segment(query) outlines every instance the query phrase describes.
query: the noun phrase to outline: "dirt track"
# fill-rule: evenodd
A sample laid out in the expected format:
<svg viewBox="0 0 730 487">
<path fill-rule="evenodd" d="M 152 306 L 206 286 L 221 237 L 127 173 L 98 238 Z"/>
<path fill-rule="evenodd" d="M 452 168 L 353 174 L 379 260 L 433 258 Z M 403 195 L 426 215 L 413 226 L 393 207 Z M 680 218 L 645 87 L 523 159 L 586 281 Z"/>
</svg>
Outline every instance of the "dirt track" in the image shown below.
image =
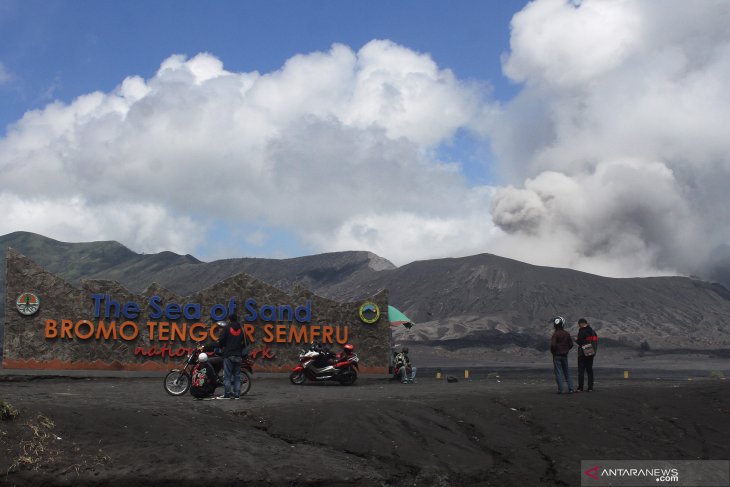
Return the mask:
<svg viewBox="0 0 730 487">
<path fill-rule="evenodd" d="M 0 381 L 0 398 L 16 407 L 20 414 L 13 421 L 0 421 L 0 485 L 53 484 L 173 485 L 211 483 L 284 486 L 289 485 L 422 485 L 426 486 L 489 485 L 499 486 L 580 485 L 580 459 L 730 459 L 729 441 L 730 385 L 727 381 L 600 381 L 596 392 L 561 396 L 554 393 L 554 383 L 544 376 L 485 379 L 450 384 L 428 378 L 409 386 L 378 379 L 362 379 L 353 387 L 325 384 L 293 386 L 284 378 L 258 377 L 249 395 L 238 401 L 193 401 L 190 396 L 174 398 L 163 392 L 161 379 L 45 379 Z M 41 447 L 36 465 L 32 454 L 23 455 L 22 447 L 33 452 L 33 445 Z"/>
</svg>

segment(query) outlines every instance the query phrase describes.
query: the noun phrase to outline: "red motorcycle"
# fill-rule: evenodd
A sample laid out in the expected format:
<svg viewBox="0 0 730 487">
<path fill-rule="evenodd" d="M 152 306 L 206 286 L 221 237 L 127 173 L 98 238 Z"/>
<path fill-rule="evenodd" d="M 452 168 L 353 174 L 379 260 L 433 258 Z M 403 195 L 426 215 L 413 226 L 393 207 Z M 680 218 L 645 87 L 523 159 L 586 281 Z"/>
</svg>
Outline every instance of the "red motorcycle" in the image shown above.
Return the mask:
<svg viewBox="0 0 730 487">
<path fill-rule="evenodd" d="M 317 344 L 313 344 L 308 351 L 302 350 L 299 357 L 299 363 L 290 374 L 290 380 L 293 384 L 302 385 L 306 380 L 315 381 L 335 380 L 344 385 L 351 385 L 356 381 L 359 370 L 359 359 L 355 353 L 353 345 L 346 344 L 342 353 L 338 354 L 330 352 L 327 348 Z"/>
<path fill-rule="evenodd" d="M 219 384 L 223 384 L 223 357 L 216 353 L 216 347 L 213 345 L 197 345 L 181 364 L 181 368 L 173 369 L 167 373 L 164 379 L 164 388 L 167 393 L 174 396 L 181 396 L 188 392 L 191 385 L 191 375 L 193 370 L 198 363 L 198 356 L 204 352 L 208 355 L 209 361 L 218 375 Z M 251 386 L 254 360 L 250 354 L 250 347 L 246 347 L 242 352 L 241 373 L 241 388 L 240 395 L 243 396 L 250 390 Z"/>
</svg>

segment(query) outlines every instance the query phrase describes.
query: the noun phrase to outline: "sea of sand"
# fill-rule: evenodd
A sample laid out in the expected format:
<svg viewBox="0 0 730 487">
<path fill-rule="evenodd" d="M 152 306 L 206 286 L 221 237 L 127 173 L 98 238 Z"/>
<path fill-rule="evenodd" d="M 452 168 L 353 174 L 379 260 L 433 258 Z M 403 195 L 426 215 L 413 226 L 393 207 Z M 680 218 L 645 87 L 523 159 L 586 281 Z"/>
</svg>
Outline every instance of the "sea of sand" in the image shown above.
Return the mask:
<svg viewBox="0 0 730 487">
<path fill-rule="evenodd" d="M 7 404 L 16 415 L 0 420 L 0 485 L 125 485 L 400 486 L 498 486 L 581 485 L 581 459 L 730 459 L 730 381 L 702 370 L 691 377 L 679 377 L 672 371 L 657 377 L 611 374 L 612 368 L 597 368 L 594 392 L 558 395 L 550 369 L 541 363 L 531 367 L 493 364 L 473 367 L 467 380 L 460 368 L 422 366 L 415 384 L 401 384 L 382 376 L 362 376 L 353 387 L 329 383 L 292 385 L 285 374 L 255 374 L 251 392 L 239 400 L 196 401 L 190 396 L 172 397 L 163 391 L 162 376 L 120 375 L 113 377 L 5 372 L 0 373 L 0 404 Z M 448 375 L 458 378 L 458 383 L 443 380 Z M 441 368 L 442 379 L 436 379 L 435 369 Z"/>
</svg>

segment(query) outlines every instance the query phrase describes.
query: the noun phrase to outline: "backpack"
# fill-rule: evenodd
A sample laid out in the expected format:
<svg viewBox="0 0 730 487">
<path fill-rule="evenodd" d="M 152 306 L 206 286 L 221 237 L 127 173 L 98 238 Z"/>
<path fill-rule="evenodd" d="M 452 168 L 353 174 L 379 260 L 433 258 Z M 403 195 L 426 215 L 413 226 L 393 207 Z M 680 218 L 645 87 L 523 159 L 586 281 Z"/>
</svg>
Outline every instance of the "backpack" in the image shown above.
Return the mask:
<svg viewBox="0 0 730 487">
<path fill-rule="evenodd" d="M 197 365 L 193 371 L 192 375 L 192 379 L 191 383 L 192 387 L 201 388 L 205 387 L 207 381 L 207 377 L 206 368 L 199 365 Z"/>
<path fill-rule="evenodd" d="M 210 366 L 203 366 L 199 364 L 192 371 L 190 393 L 195 397 L 203 397 L 211 395 L 214 392 L 217 385 L 214 375 L 209 372 L 211 370 Z"/>
</svg>

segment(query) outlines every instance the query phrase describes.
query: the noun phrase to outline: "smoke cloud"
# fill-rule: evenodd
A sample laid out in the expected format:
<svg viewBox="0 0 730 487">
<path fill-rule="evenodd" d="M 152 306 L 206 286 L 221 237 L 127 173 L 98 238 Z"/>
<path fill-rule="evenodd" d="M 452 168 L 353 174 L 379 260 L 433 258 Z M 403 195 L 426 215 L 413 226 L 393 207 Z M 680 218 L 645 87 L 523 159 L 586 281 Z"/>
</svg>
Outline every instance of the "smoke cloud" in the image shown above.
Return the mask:
<svg viewBox="0 0 730 487">
<path fill-rule="evenodd" d="M 584 1 L 577 6 L 558 0 L 539 0 L 528 5 L 512 19 L 511 50 L 503 64 L 505 74 L 524 87 L 518 96 L 504 107 L 490 134 L 503 176 L 513 184 L 499 189 L 491 203 L 492 220 L 507 235 L 491 243 L 496 251 L 535 263 L 565 266 L 614 276 L 700 272 L 710 266 L 713 250 L 729 241 L 730 229 L 726 183 L 730 174 L 730 139 L 725 128 L 730 117 L 730 99 L 726 95 L 726 82 L 730 77 L 730 5 L 723 1 L 697 3 L 681 2 Z"/>
</svg>

